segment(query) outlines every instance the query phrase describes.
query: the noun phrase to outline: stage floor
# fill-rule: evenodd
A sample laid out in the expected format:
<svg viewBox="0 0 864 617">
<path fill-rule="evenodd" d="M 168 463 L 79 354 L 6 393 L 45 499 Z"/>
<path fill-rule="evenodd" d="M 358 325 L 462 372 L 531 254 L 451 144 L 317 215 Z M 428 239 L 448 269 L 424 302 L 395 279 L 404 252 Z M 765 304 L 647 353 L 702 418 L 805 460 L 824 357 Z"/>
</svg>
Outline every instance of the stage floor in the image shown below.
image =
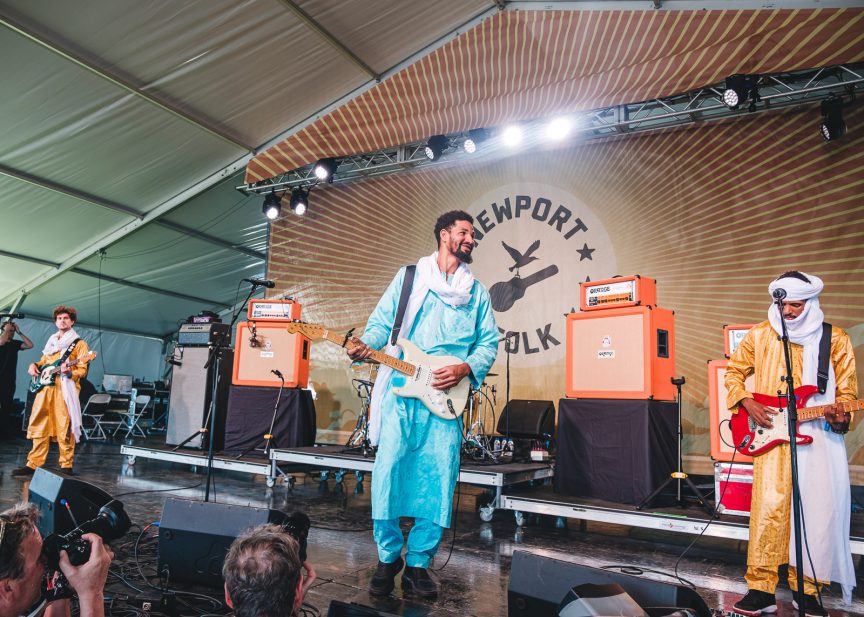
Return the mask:
<svg viewBox="0 0 864 617">
<path fill-rule="evenodd" d="M 371 598 L 366 590 L 377 561 L 371 530 L 368 480 L 364 489 L 357 492 L 354 476 L 346 476 L 343 482 L 321 481 L 319 474 L 300 474 L 292 491 L 282 483 L 268 489 L 265 472 L 256 476 L 241 469 L 217 469 L 211 498 L 218 502 L 307 512 L 314 523 L 309 538 L 309 558 L 318 571 L 319 580 L 306 598 L 324 616 L 332 599 L 355 602 L 397 615 L 439 617 L 461 615 L 499 617 L 507 614 L 507 589 L 512 551 L 518 548 L 597 567 L 619 564 L 672 574 L 680 554 L 695 536 L 589 520 L 582 526 L 571 519 L 566 529 L 555 528 L 556 517 L 525 512 L 523 527 L 516 527 L 512 513 L 497 511 L 490 523 L 482 523 L 476 514 L 460 512 L 451 531 L 447 531 L 434 567 L 442 567 L 453 544 L 452 557 L 438 576 L 443 588 L 436 603 L 404 597 L 398 584 L 393 596 L 382 599 Z M 165 497 L 200 500 L 204 493 L 204 467 L 139 457 L 132 466 L 118 444 L 86 443 L 79 445 L 74 468 L 79 478 L 99 486 L 124 502 L 136 528 L 135 534 L 115 545 L 115 572 L 142 586 L 131 551 L 140 530 L 160 518 Z M 727 608 L 745 592 L 742 576 L 746 557 L 746 542 L 727 538 L 705 537 L 679 562 L 678 575 L 692 582 L 711 608 Z M 29 441 L 0 442 L 0 504 L 4 508 L 25 496 L 28 482 L 9 477 L 10 470 L 24 463 Z M 144 535 L 139 546 L 140 563 L 146 575 L 156 573 L 156 532 L 153 526 Z M 864 597 L 857 591 L 852 608 L 842 609 L 837 590 L 832 590 L 826 599 L 832 615 L 864 615 Z M 778 592 L 781 616 L 793 614 L 790 594 L 785 586 Z M 112 575 L 108 589 L 116 593 L 133 593 Z M 520 497 L 537 491 L 536 487 L 529 492 L 510 488 L 506 491 Z M 159 441 L 141 441 L 135 446 L 159 448 Z M 221 612 L 213 606 L 203 605 L 197 614 Z M 684 515 L 699 517 L 702 511 L 688 507 Z M 669 581 L 664 575 L 647 574 L 648 578 Z M 47 465 L 56 467 L 56 450 Z M 663 509 L 673 515 L 677 509 Z"/>
</svg>

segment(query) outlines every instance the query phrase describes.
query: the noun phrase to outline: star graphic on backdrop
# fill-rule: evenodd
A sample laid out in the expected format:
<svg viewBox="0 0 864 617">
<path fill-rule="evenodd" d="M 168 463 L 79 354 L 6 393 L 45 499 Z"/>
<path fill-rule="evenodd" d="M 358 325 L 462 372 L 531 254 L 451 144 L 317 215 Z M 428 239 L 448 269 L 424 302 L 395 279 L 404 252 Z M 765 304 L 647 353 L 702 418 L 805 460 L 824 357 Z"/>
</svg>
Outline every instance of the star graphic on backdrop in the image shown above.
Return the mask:
<svg viewBox="0 0 864 617">
<path fill-rule="evenodd" d="M 581 249 L 577 249 L 577 251 L 580 255 L 580 262 L 583 260 L 588 259 L 593 261 L 592 253 L 597 249 L 589 248 L 586 242 Z"/>
</svg>

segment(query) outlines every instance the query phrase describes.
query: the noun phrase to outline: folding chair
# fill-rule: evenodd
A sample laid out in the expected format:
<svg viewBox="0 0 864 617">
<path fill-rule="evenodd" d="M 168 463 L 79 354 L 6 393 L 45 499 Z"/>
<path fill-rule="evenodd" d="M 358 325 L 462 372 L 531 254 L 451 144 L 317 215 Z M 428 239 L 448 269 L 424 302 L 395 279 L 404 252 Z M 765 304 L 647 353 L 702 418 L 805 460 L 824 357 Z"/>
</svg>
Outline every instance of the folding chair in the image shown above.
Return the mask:
<svg viewBox="0 0 864 617">
<path fill-rule="evenodd" d="M 92 405 L 95 406 L 106 406 L 111 400 L 111 395 L 106 393 L 98 393 L 90 396 L 82 412 L 82 430 L 87 440 L 107 440 L 107 435 L 104 430 L 102 423 L 103 413 L 88 413 Z M 87 427 L 87 419 L 92 420 L 92 426 Z M 100 410 L 104 411 L 104 407 Z"/>
<path fill-rule="evenodd" d="M 151 395 L 138 395 L 135 399 L 133 407 L 131 404 L 129 412 L 126 416 L 126 421 L 119 424 L 111 436 L 116 436 L 120 429 L 126 428 L 126 432 L 123 438 L 125 439 L 132 435 L 133 437 L 137 435 L 146 438 L 147 434 L 140 423 L 146 411 L 152 400 Z"/>
</svg>

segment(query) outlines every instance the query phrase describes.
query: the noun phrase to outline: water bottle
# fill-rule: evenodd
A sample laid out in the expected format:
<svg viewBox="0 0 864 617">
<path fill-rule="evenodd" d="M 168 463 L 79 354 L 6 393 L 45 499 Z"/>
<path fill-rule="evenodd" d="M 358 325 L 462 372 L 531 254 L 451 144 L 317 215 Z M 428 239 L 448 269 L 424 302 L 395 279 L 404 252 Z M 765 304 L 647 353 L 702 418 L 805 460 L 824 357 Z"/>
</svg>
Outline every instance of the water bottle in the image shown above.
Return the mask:
<svg viewBox="0 0 864 617">
<path fill-rule="evenodd" d="M 493 452 L 499 452 L 501 448 L 501 439 L 496 437 L 493 443 Z"/>
</svg>

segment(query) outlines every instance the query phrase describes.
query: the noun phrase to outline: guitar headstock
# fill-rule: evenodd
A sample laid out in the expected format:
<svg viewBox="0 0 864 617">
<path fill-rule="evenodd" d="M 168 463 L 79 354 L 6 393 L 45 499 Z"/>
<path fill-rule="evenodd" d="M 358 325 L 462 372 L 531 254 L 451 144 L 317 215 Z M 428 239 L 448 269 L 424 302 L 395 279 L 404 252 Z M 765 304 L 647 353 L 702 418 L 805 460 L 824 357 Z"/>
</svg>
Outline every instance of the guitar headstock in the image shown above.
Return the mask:
<svg viewBox="0 0 864 617">
<path fill-rule="evenodd" d="M 76 362 L 81 363 L 89 363 L 97 357 L 97 352 L 91 350 L 86 354 L 77 359 Z"/>
<path fill-rule="evenodd" d="M 319 339 L 324 337 L 326 330 L 322 324 L 312 324 L 298 321 L 286 323 L 286 328 L 289 333 L 300 333 L 311 339 Z"/>
</svg>

